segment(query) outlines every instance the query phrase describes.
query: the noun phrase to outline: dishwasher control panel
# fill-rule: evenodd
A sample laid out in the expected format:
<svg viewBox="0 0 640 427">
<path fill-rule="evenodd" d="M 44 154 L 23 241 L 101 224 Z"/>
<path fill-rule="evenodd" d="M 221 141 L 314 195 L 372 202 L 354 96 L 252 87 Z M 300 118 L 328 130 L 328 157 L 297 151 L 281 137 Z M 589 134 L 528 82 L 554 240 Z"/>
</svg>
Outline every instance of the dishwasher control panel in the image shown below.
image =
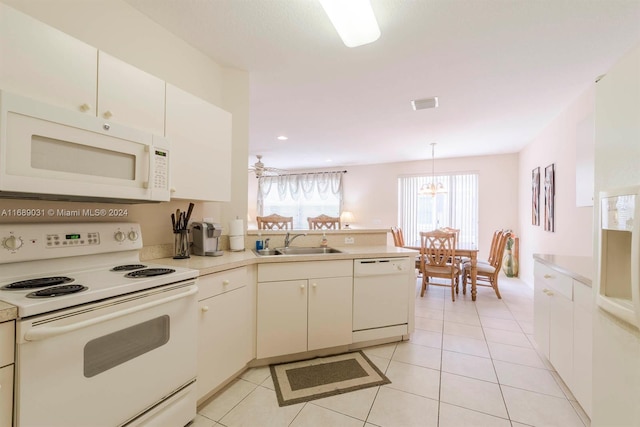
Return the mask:
<svg viewBox="0 0 640 427">
<path fill-rule="evenodd" d="M 411 271 L 411 258 L 372 258 L 370 259 L 360 259 L 354 260 L 354 276 L 358 277 L 376 275 L 403 274 Z"/>
</svg>

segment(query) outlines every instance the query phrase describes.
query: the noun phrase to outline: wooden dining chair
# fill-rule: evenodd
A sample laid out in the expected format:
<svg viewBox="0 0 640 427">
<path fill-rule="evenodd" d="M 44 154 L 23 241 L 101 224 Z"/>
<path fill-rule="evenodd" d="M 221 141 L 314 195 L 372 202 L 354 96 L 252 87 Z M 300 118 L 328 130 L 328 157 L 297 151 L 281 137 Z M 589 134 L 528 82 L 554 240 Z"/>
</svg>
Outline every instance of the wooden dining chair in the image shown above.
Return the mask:
<svg viewBox="0 0 640 427">
<path fill-rule="evenodd" d="M 401 228 L 393 226 L 395 227 L 391 227 L 391 231 L 394 241 L 394 246 L 399 247 L 405 247 L 403 232 Z M 418 270 L 418 275 L 421 275 L 421 271 L 420 256 L 417 256 L 415 260 L 415 269 Z"/>
<path fill-rule="evenodd" d="M 502 264 L 504 250 L 508 240 L 511 235 L 511 231 L 503 231 L 501 230 L 494 233 L 494 239 L 496 242 L 490 253 L 488 261 L 477 261 L 477 265 L 476 286 L 492 287 L 498 298 L 501 299 L 501 295 L 499 291 L 498 282 L 499 275 Z M 471 277 L 471 264 L 470 261 L 463 264 L 462 271 L 462 284 L 463 294 L 466 294 L 466 283 Z"/>
<path fill-rule="evenodd" d="M 438 230 L 427 232 L 420 232 L 421 242 L 420 257 L 420 261 L 422 277 L 422 286 L 420 296 L 423 297 L 428 285 L 450 286 L 452 301 L 455 301 L 455 297 L 458 287 L 458 278 L 460 272 L 455 262 L 451 262 L 455 259 L 455 237 L 453 233 L 446 232 Z M 446 279 L 449 284 L 444 284 L 430 281 L 435 278 Z"/>
<path fill-rule="evenodd" d="M 307 217 L 308 224 L 310 230 L 339 230 L 341 227 L 340 217 L 333 217 L 323 214 L 315 217 Z"/>
<path fill-rule="evenodd" d="M 265 230 L 270 229 L 274 230 L 281 229 L 293 229 L 293 217 L 286 217 L 276 214 L 272 214 L 267 216 L 256 216 L 257 221 L 258 229 Z"/>
<path fill-rule="evenodd" d="M 395 227 L 391 227 L 391 231 L 394 241 L 394 245 L 397 247 L 404 247 L 405 243 L 404 242 L 403 232 L 401 228 L 397 227 L 393 226 Z"/>
</svg>

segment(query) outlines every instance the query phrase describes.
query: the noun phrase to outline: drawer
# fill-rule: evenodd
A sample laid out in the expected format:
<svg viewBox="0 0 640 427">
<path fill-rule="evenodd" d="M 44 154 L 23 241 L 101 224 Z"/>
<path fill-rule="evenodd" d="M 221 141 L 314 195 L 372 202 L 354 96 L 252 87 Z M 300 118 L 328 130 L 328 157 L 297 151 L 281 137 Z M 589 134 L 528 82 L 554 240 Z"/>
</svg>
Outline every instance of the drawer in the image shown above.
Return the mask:
<svg viewBox="0 0 640 427">
<path fill-rule="evenodd" d="M 573 279 L 543 264 L 536 262 L 534 268 L 535 284 L 536 288 L 540 286 L 545 287 L 551 287 L 557 292 L 572 300 L 573 300 Z"/>
<path fill-rule="evenodd" d="M 592 288 L 578 281 L 573 280 L 574 303 L 579 305 L 586 309 L 590 312 L 593 308 L 593 301 Z"/>
<path fill-rule="evenodd" d="M 217 273 L 200 276 L 198 280 L 199 293 L 198 294 L 198 300 L 201 301 L 207 298 L 246 286 L 249 282 L 249 275 L 246 267 L 242 267 Z"/>
<path fill-rule="evenodd" d="M 353 275 L 353 260 L 336 260 L 334 261 L 319 261 L 258 264 L 258 282 L 281 281 L 316 278 L 349 277 Z"/>
<path fill-rule="evenodd" d="M 14 362 L 15 331 L 15 321 L 10 321 L 1 323 L 0 324 L 0 367 L 8 365 Z"/>
</svg>

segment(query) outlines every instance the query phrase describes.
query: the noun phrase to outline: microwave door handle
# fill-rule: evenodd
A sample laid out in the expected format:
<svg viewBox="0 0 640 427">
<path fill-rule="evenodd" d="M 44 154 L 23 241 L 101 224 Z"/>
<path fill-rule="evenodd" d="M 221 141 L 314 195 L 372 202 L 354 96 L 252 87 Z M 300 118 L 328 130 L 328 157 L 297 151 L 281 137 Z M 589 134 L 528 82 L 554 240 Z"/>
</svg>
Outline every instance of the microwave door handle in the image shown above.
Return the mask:
<svg viewBox="0 0 640 427">
<path fill-rule="evenodd" d="M 159 300 L 147 303 L 119 311 L 95 318 L 63 326 L 53 327 L 44 327 L 36 329 L 32 329 L 26 332 L 24 338 L 27 341 L 35 341 L 44 340 L 56 336 L 71 332 L 117 318 L 121 317 L 164 304 L 196 294 L 198 292 L 198 288 L 194 286 L 188 291 Z"/>
</svg>

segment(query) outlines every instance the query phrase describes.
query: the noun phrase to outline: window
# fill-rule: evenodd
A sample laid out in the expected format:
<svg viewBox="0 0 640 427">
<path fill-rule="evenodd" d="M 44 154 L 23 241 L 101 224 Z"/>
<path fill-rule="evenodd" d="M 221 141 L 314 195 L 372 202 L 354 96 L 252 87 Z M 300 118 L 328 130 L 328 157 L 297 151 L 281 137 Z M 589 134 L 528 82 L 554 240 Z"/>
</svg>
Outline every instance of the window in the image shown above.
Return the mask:
<svg viewBox="0 0 640 427">
<path fill-rule="evenodd" d="M 323 214 L 330 216 L 340 216 L 343 195 L 342 178 L 344 172 L 339 172 L 326 172 L 263 177 L 259 178 L 258 191 L 258 202 L 257 211 L 260 216 L 276 213 L 280 215 L 293 217 L 293 229 L 308 229 L 307 217 L 313 217 Z"/>
<path fill-rule="evenodd" d="M 407 176 L 398 178 L 399 202 L 399 226 L 402 228 L 406 244 L 411 244 L 419 241 L 419 232 L 424 231 L 430 231 L 442 227 L 448 227 L 460 229 L 460 244 L 477 244 L 478 240 L 478 173 L 472 173 L 434 176 Z M 435 178 L 435 182 L 443 185 L 447 192 L 434 195 L 418 195 L 419 189 L 425 184 L 431 183 Z"/>
</svg>

